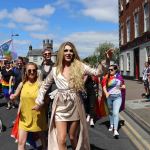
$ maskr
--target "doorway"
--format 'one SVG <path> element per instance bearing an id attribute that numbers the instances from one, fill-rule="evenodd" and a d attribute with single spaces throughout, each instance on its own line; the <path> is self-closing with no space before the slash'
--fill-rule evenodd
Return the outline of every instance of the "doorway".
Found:
<path id="1" fill-rule="evenodd" d="M 134 49 L 134 76 L 136 80 L 139 80 L 140 75 L 139 62 L 139 48 L 135 48 L 137 49 Z"/>

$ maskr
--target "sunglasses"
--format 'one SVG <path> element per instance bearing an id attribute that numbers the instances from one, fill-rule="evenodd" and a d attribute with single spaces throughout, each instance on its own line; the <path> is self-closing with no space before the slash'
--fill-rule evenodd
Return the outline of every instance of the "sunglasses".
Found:
<path id="1" fill-rule="evenodd" d="M 51 53 L 45 53 L 42 55 L 46 56 L 47 55 L 51 55 Z"/>
<path id="2" fill-rule="evenodd" d="M 68 50 L 70 49 L 64 49 L 64 52 L 72 52 L 73 54 L 73 49 Z"/>
<path id="3" fill-rule="evenodd" d="M 114 69 L 109 69 L 109 71 L 114 71 Z"/>
<path id="4" fill-rule="evenodd" d="M 36 69 L 28 69 L 27 71 L 29 74 L 34 73 L 38 72 L 37 71 Z"/>

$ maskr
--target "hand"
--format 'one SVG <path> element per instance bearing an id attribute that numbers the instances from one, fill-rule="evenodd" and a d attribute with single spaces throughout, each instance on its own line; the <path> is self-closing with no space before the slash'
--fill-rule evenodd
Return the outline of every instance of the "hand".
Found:
<path id="1" fill-rule="evenodd" d="M 107 50 L 106 49 L 105 55 L 107 59 L 111 59 L 112 55 L 114 51 L 114 50 L 115 49 L 111 48 Z"/>
<path id="2" fill-rule="evenodd" d="M 121 85 L 120 89 L 121 87 L 121 89 L 125 89 L 125 85 Z"/>
<path id="3" fill-rule="evenodd" d="M 108 93 L 106 93 L 106 98 L 108 98 L 110 94 Z"/>
<path id="4" fill-rule="evenodd" d="M 32 110 L 34 110 L 38 111 L 41 107 L 40 105 L 36 105 L 32 107 Z"/>
<path id="5" fill-rule="evenodd" d="M 15 94 L 11 94 L 10 96 L 10 100 L 14 100 L 16 98 Z"/>

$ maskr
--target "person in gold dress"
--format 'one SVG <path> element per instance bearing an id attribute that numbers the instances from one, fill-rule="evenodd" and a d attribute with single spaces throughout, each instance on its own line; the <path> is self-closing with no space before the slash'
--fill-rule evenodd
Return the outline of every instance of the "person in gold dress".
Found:
<path id="1" fill-rule="evenodd" d="M 50 94 L 51 98 L 54 98 L 52 107 L 52 111 L 49 129 L 48 140 L 48 150 L 67 150 L 66 140 L 67 138 L 67 131 L 68 133 L 71 144 L 73 150 L 90 150 L 88 131 L 83 103 L 81 93 L 84 89 L 84 81 L 83 79 L 85 75 L 98 75 L 102 72 L 98 69 L 95 69 L 85 64 L 81 61 L 79 57 L 76 49 L 73 43 L 69 42 L 65 42 L 61 44 L 61 45 L 58 51 L 57 60 L 55 65 L 53 66 L 51 71 L 44 82 L 40 88 L 38 96 L 36 99 L 36 105 L 32 108 L 35 110 L 39 110 L 44 103 L 44 96 L 46 92 L 53 82 L 54 80 L 57 87 L 57 89 Z"/>
<path id="2" fill-rule="evenodd" d="M 38 111 L 32 110 L 32 108 L 35 104 L 35 100 L 38 94 L 39 89 L 40 87 L 40 83 L 38 80 L 37 69 L 37 65 L 33 63 L 28 63 L 26 66 L 24 79 L 23 82 L 20 83 L 15 93 L 10 96 L 10 99 L 15 99 L 20 93 L 20 100 L 19 111 L 20 115 L 19 126 L 19 133 L 18 150 L 23 150 L 25 149 L 25 145 L 27 138 L 28 132 L 38 132 L 43 146 L 43 150 L 47 149 L 46 148 L 46 138 L 43 131 L 45 131 L 49 128 L 47 126 L 45 112 L 44 107 L 40 107 L 42 108 Z"/>

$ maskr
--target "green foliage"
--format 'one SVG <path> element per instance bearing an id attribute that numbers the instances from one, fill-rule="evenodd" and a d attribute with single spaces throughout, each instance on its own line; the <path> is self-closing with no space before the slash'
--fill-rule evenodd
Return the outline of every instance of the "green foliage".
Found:
<path id="1" fill-rule="evenodd" d="M 114 48 L 114 45 L 112 43 L 108 43 L 106 42 L 102 44 L 98 44 L 100 45 L 96 48 L 95 53 L 96 54 L 97 54 L 99 62 L 100 61 L 102 60 L 105 59 L 105 54 L 106 50 L 111 49 L 109 48 Z"/>
<path id="2" fill-rule="evenodd" d="M 93 66 L 96 64 L 97 64 L 97 56 L 95 55 L 91 55 L 93 56 L 86 57 L 84 60 L 84 61 Z"/>
<path id="3" fill-rule="evenodd" d="M 114 53 L 112 57 L 112 60 L 119 64 L 119 56 L 120 52 L 118 48 L 115 48 L 114 44 L 106 42 L 102 44 L 99 44 L 99 45 L 95 50 L 93 55 L 85 58 L 84 61 L 85 61 L 90 64 L 93 65 L 95 65 L 99 62 L 105 59 L 105 54 L 106 50 L 111 49 L 109 48 L 114 48 L 115 52 L 114 50 Z"/>

